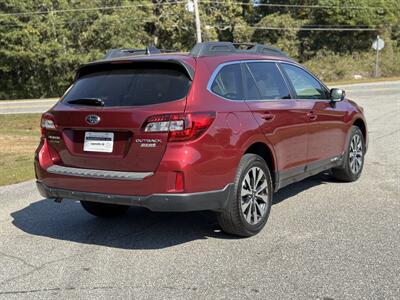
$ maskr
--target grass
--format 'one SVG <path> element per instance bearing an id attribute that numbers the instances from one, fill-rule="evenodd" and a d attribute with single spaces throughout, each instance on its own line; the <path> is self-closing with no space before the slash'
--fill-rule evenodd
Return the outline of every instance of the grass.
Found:
<path id="1" fill-rule="evenodd" d="M 6 185 L 20 182 L 34 178 L 34 173 L 33 162 L 34 152 L 39 142 L 40 134 L 40 118 L 41 114 L 10 114 L 8 115 L 0 115 L 0 185 Z"/>

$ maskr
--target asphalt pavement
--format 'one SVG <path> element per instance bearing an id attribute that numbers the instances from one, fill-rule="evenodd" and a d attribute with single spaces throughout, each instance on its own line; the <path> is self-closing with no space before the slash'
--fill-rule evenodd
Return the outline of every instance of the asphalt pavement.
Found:
<path id="1" fill-rule="evenodd" d="M 4 101 L 0 101 L 0 114 L 10 114 L 31 113 L 42 113 L 46 111 L 52 107 L 56 103 L 58 99 L 34 99 L 30 100 L 20 100 Z"/>
<path id="2" fill-rule="evenodd" d="M 145 299 L 179 298 L 240 299 L 400 299 L 400 188 L 399 169 L 400 135 L 400 82 L 383 82 L 346 86 L 348 95 L 364 107 L 369 126 L 370 144 L 362 177 L 355 183 L 342 183 L 334 181 L 325 173 L 284 188 L 275 195 L 270 218 L 264 230 L 255 237 L 244 239 L 229 236 L 219 231 L 214 214 L 206 212 L 186 213 L 153 213 L 141 208 L 131 208 L 126 216 L 117 219 L 101 220 L 88 215 L 77 202 L 65 201 L 60 204 L 44 199 L 38 194 L 32 181 L 0 188 L 0 299 L 24 298 L 57 299 L 77 298 L 92 299 L 126 298 Z"/>

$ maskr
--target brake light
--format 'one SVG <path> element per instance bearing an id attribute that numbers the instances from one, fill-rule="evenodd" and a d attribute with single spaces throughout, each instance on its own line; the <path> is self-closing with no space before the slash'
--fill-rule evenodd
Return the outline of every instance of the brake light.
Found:
<path id="1" fill-rule="evenodd" d="M 201 136 L 209 127 L 215 119 L 215 112 L 201 112 L 199 113 L 171 114 L 159 115 L 149 117 L 146 121 L 143 126 L 145 132 L 168 132 L 168 141 L 182 141 L 193 140 Z"/>
<path id="2" fill-rule="evenodd" d="M 43 137 L 45 135 L 47 130 L 50 129 L 56 129 L 54 118 L 51 114 L 50 114 L 47 113 L 42 115 L 41 124 L 41 132 Z"/>

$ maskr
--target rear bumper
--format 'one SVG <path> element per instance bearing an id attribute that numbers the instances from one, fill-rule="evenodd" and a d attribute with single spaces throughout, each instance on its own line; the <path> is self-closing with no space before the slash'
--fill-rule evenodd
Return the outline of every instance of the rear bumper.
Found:
<path id="1" fill-rule="evenodd" d="M 38 181 L 37 182 L 37 187 L 41 195 L 46 198 L 55 199 L 67 199 L 88 201 L 124 205 L 145 207 L 153 211 L 193 211 L 206 210 L 221 211 L 225 209 L 230 197 L 232 197 L 232 190 L 233 184 L 228 184 L 224 189 L 212 191 L 194 193 L 156 194 L 145 196 L 140 196 L 120 195 L 99 193 L 87 192 L 55 188 L 50 187 Z"/>

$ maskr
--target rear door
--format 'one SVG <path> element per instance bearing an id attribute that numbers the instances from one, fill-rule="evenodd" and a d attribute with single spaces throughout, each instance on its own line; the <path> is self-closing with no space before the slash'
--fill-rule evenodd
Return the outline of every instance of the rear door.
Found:
<path id="1" fill-rule="evenodd" d="M 245 89 L 247 93 L 246 102 L 260 126 L 267 139 L 274 147 L 277 164 L 277 168 L 280 173 L 282 178 L 294 176 L 303 172 L 307 156 L 307 120 L 305 117 L 304 112 L 291 97 L 289 90 L 284 78 L 275 62 L 261 62 L 248 62 L 244 64 L 245 80 Z"/>
<path id="2" fill-rule="evenodd" d="M 106 64 L 85 71 L 54 109 L 50 112 L 54 117 L 58 132 L 59 138 L 48 138 L 50 145 L 59 153 L 63 165 L 73 167 L 92 169 L 128 171 L 155 171 L 164 153 L 167 142 L 168 133 L 145 133 L 142 127 L 145 121 L 151 116 L 163 114 L 184 112 L 187 96 L 192 82 L 185 70 L 178 65 L 170 63 L 130 63 Z M 103 102 L 105 106 L 98 106 L 89 99 L 97 99 Z"/>
<path id="3" fill-rule="evenodd" d="M 295 92 L 296 101 L 302 104 L 306 110 L 307 117 L 309 122 L 309 133 L 308 140 L 307 159 L 311 164 L 318 161 L 329 161 L 339 156 L 344 148 L 344 143 L 346 139 L 345 118 L 346 111 L 344 103 L 338 103 L 332 104 L 329 99 L 329 92 L 317 79 L 304 69 L 291 64 L 282 63 L 281 65 L 285 73 Z"/>

